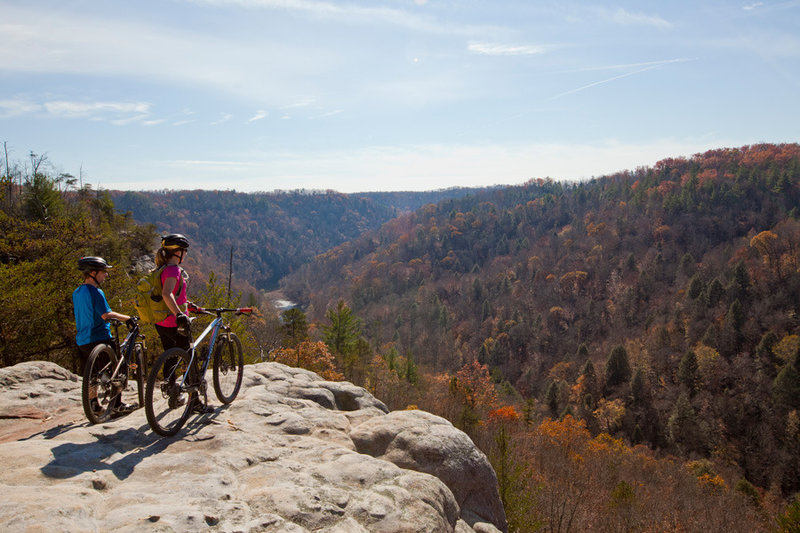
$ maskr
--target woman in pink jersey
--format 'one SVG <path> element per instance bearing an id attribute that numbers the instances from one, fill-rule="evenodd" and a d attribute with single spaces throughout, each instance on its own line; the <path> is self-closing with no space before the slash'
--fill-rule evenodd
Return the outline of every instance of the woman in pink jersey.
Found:
<path id="1" fill-rule="evenodd" d="M 162 296 L 171 314 L 155 325 L 165 351 L 174 347 L 178 347 L 188 350 L 190 341 L 188 333 L 189 321 L 185 313 L 187 306 L 187 285 L 188 277 L 185 272 L 180 266 L 189 247 L 189 242 L 183 234 L 169 234 L 162 237 L 161 246 L 157 252 L 155 259 L 157 268 L 161 268 Z"/>
<path id="2" fill-rule="evenodd" d="M 155 325 L 165 351 L 174 347 L 178 347 L 188 351 L 190 347 L 190 321 L 185 313 L 188 305 L 187 288 L 188 277 L 181 265 L 189 246 L 188 238 L 181 234 L 169 234 L 162 237 L 161 246 L 157 252 L 155 259 L 157 268 L 164 267 L 161 273 L 162 291 L 162 296 L 171 314 Z M 193 405 L 193 410 L 197 412 L 206 412 L 206 407 L 195 395 L 191 398 Z"/>

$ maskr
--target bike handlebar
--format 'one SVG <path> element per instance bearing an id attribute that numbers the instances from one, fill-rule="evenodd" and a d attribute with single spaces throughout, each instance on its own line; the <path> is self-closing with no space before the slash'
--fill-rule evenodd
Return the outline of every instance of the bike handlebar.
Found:
<path id="1" fill-rule="evenodd" d="M 114 318 L 110 318 L 106 321 L 113 325 L 118 326 L 125 324 L 127 325 L 129 329 L 132 329 L 134 325 L 138 324 L 139 318 L 136 316 L 130 316 L 129 320 L 124 321 Z"/>
<path id="2" fill-rule="evenodd" d="M 188 311 L 196 314 L 200 314 L 219 315 L 225 312 L 233 312 L 237 314 L 250 314 L 254 312 L 254 308 L 250 307 L 234 308 L 212 308 L 208 309 L 194 305 L 193 304 L 188 307 Z"/>

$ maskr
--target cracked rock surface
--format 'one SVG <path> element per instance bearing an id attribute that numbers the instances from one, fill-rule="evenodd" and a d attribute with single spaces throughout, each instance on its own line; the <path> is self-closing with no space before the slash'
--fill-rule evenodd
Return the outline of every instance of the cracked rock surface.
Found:
<path id="1" fill-rule="evenodd" d="M 212 413 L 192 416 L 177 436 L 163 439 L 151 432 L 142 409 L 104 424 L 90 425 L 82 414 L 79 377 L 49 362 L 29 362 L 0 370 L 0 491 L 0 531 L 175 531 L 379 533 L 422 532 L 492 533 L 506 530 L 506 520 L 497 490 L 496 476 L 488 461 L 465 434 L 441 418 L 422 411 L 387 411 L 385 405 L 363 389 L 346 382 L 328 382 L 311 372 L 275 363 L 246 365 L 241 393 L 232 404 L 222 407 L 213 395 L 209 397 Z"/>

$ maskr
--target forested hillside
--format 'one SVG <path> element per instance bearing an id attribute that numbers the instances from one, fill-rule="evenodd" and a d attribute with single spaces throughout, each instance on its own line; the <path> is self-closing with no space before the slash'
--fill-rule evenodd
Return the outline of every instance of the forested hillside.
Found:
<path id="1" fill-rule="evenodd" d="M 231 191 L 160 191 L 150 192 L 110 191 L 116 210 L 123 214 L 129 212 L 137 222 L 155 224 L 158 230 L 185 233 L 193 243 L 192 252 L 199 263 L 218 272 L 227 272 L 232 247 L 234 251 L 236 285 L 245 291 L 275 289 L 279 279 L 320 253 L 378 227 L 398 214 L 447 197 L 459 197 L 479 190 L 466 188 L 424 192 L 383 192 L 344 194 L 332 191 L 294 191 L 250 194 Z"/>
<path id="2" fill-rule="evenodd" d="M 800 490 L 800 270 L 800 145 L 786 144 L 715 150 L 686 159 L 667 159 L 652 166 L 571 185 L 542 180 L 428 206 L 387 223 L 380 229 L 323 254 L 284 280 L 285 293 L 306 305 L 312 321 L 318 321 L 343 298 L 362 322 L 365 336 L 378 351 L 391 348 L 414 359 L 425 373 L 454 373 L 474 361 L 487 365 L 496 384 L 520 406 L 540 406 L 541 412 L 557 419 L 571 413 L 594 433 L 603 432 L 686 458 L 711 458 L 740 467 L 745 479 L 764 489 L 779 487 L 785 495 Z"/>

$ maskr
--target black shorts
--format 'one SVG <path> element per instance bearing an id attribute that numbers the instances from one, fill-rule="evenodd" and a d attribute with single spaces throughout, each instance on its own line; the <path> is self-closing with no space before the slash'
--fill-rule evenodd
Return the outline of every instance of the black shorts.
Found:
<path id="1" fill-rule="evenodd" d="M 107 344 L 114 347 L 114 338 L 104 340 L 96 341 L 83 345 L 78 345 L 79 363 L 80 364 L 79 371 L 83 374 L 85 367 L 86 363 L 91 352 L 95 347 L 101 344 Z"/>
<path id="2" fill-rule="evenodd" d="M 155 327 L 162 343 L 164 351 L 166 351 L 174 347 L 178 347 L 188 351 L 190 348 L 190 338 L 187 336 L 178 335 L 178 327 L 166 327 L 156 324 Z"/>

